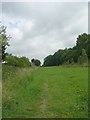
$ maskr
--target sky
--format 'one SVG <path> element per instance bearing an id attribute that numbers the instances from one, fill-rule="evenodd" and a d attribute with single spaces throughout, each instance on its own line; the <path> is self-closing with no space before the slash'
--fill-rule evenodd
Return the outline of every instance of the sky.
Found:
<path id="1" fill-rule="evenodd" d="M 56 1 L 58 2 L 2 2 L 2 22 L 7 28 L 7 32 L 11 37 L 10 41 L 9 42 L 10 46 L 7 48 L 7 52 L 19 56 L 25 56 L 29 58 L 30 60 L 33 58 L 41 60 L 42 63 L 44 59 L 47 55 L 48 55 L 52 54 L 58 50 L 59 49 L 69 48 L 75 46 L 78 35 L 84 33 L 88 33 L 88 2 L 60 2 Z"/>

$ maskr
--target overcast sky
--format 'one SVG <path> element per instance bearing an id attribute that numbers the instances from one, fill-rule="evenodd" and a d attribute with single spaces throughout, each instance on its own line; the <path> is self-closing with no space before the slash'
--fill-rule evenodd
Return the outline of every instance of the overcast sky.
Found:
<path id="1" fill-rule="evenodd" d="M 52 54 L 58 50 L 58 49 L 62 49 L 72 47 L 75 45 L 77 36 L 80 34 L 89 32 L 88 31 L 88 3 L 82 2 L 41 2 L 15 2 L 3 2 L 2 5 L 2 20 L 4 25 L 7 26 L 7 30 L 8 34 L 12 37 L 9 42 L 11 44 L 10 45 L 7 49 L 8 52 L 14 54 L 12 55 L 24 56 L 28 57 L 30 59 L 35 58 L 40 59 L 43 63 L 43 60 L 47 55 Z"/>

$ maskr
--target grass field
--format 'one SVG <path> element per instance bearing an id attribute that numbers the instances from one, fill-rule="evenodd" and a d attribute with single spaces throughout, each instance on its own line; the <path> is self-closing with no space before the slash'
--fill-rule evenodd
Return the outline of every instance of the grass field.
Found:
<path id="1" fill-rule="evenodd" d="M 2 113 L 3 118 L 87 118 L 88 116 L 88 68 L 86 67 L 43 67 L 35 69 L 31 68 L 21 68 L 7 66 L 3 66 L 3 110 L 2 108 L 3 113 L 3 115 Z"/>

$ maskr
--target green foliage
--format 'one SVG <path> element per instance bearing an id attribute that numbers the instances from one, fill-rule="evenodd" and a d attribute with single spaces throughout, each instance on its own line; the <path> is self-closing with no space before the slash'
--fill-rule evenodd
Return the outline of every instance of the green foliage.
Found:
<path id="1" fill-rule="evenodd" d="M 20 67 L 29 67 L 30 65 L 29 59 L 25 57 L 19 57 L 11 55 L 8 54 L 6 57 L 7 64 L 10 65 Z"/>
<path id="2" fill-rule="evenodd" d="M 86 49 L 82 49 L 82 53 L 78 59 L 78 63 L 81 64 L 86 64 L 84 63 L 88 64 L 88 57 L 85 50 Z"/>
<path id="3" fill-rule="evenodd" d="M 88 35 L 88 44 L 86 49 L 89 60 L 90 60 L 90 35 Z"/>
<path id="4" fill-rule="evenodd" d="M 78 36 L 75 48 L 76 53 L 75 51 L 75 56 L 74 57 L 77 63 L 79 57 L 82 53 L 82 49 L 85 49 L 86 53 L 89 59 L 88 45 L 90 41 L 90 39 L 88 39 L 90 36 L 90 34 L 89 34 L 83 33 L 85 34 L 82 34 Z"/>
<path id="5" fill-rule="evenodd" d="M 44 60 L 44 62 L 43 66 L 55 66 L 67 64 L 73 64 L 71 65 L 79 63 L 81 64 L 83 63 L 87 63 L 88 59 L 90 59 L 90 34 L 82 33 L 84 34 L 79 35 L 76 42 L 76 46 L 72 47 L 74 48 L 69 48 L 61 49 L 56 52 L 52 55 L 47 56 Z"/>
<path id="6" fill-rule="evenodd" d="M 78 63 L 81 64 L 82 64 L 82 57 L 81 55 L 78 59 Z"/>
<path id="7" fill-rule="evenodd" d="M 27 58 L 23 56 L 24 57 L 19 58 L 20 60 L 20 65 L 24 67 L 27 67 L 31 65 L 28 58 Z"/>
<path id="8" fill-rule="evenodd" d="M 7 47 L 8 46 L 9 46 L 8 42 L 10 38 L 8 35 L 7 37 L 6 28 L 5 26 L 1 26 L 0 29 L 0 62 L 2 58 L 3 62 L 5 59 L 6 54 L 5 51 Z"/>
<path id="9" fill-rule="evenodd" d="M 53 62 L 53 57 L 54 56 L 51 55 L 47 56 L 44 60 L 44 66 L 52 66 L 54 61 Z"/>
<path id="10" fill-rule="evenodd" d="M 73 66 L 74 63 L 74 61 L 73 57 L 70 61 L 70 62 Z"/>
<path id="11" fill-rule="evenodd" d="M 36 66 L 40 66 L 41 64 L 40 60 L 36 59 L 32 59 L 31 62 Z"/>

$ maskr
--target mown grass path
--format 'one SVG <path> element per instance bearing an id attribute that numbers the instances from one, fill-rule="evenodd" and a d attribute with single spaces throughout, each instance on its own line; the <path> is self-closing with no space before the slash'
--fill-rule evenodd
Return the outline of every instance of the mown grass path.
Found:
<path id="1" fill-rule="evenodd" d="M 23 69 L 17 68 L 8 67 L 8 69 L 4 65 L 3 70 L 3 117 L 8 118 L 57 118 L 84 118 L 88 116 L 88 68 L 82 67 L 50 67 L 34 69 L 30 68 Z M 9 73 L 8 71 L 9 68 Z"/>

